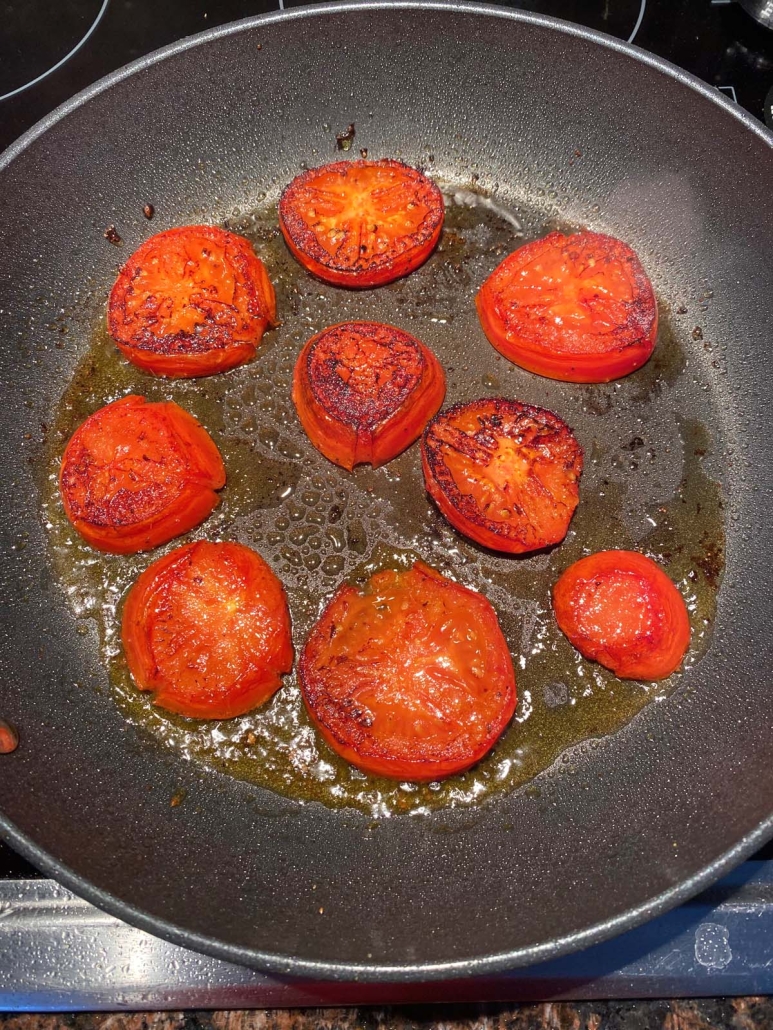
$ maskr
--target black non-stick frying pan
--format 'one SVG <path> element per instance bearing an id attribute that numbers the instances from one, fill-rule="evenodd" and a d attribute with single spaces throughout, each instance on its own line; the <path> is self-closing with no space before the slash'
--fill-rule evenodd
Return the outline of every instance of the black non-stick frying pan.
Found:
<path id="1" fill-rule="evenodd" d="M 2 678 L 0 714 L 20 728 L 21 747 L 0 761 L 0 826 L 13 846 L 82 896 L 155 934 L 238 962 L 314 977 L 414 979 L 481 973 L 553 956 L 612 935 L 688 897 L 759 846 L 773 830 L 771 445 L 773 284 L 773 139 L 759 124 L 697 80 L 629 46 L 549 19 L 472 4 L 376 4 L 312 8 L 261 17 L 186 40 L 107 78 L 50 116 L 8 152 L 0 165 L 0 351 L 2 355 Z M 264 787 L 258 761 L 233 734 L 222 752 L 199 750 L 177 723 L 163 733 L 145 710 L 133 709 L 109 637 L 129 566 L 103 558 L 92 604 L 67 562 L 68 542 L 49 479 L 68 424 L 128 388 L 176 398 L 205 420 L 226 454 L 234 492 L 199 535 L 231 536 L 259 547 L 289 586 L 297 643 L 335 582 L 391 555 L 414 553 L 490 594 L 514 650 L 522 700 L 518 718 L 488 765 L 417 803 L 409 785 L 387 794 L 347 783 L 327 752 L 311 747 L 316 763 Z M 292 359 L 311 332 L 343 317 L 372 317 L 401 324 L 433 346 L 449 370 L 449 400 L 504 393 L 553 407 L 574 426 L 587 454 L 580 511 L 564 548 L 520 562 L 477 551 L 445 526 L 422 492 L 415 449 L 385 470 L 339 475 L 303 441 L 286 395 Z M 480 279 L 519 241 L 556 225 L 586 225 L 614 233 L 635 246 L 659 293 L 663 330 L 654 361 L 621 384 L 597 388 L 548 383 L 499 361 L 477 326 L 471 303 Z M 278 283 L 283 323 L 253 364 L 216 383 L 170 384 L 135 376 L 113 355 L 101 324 L 104 301 L 118 264 L 153 230 L 200 220 L 231 224 L 254 238 Z M 407 282 L 357 296 L 317 284 L 290 262 L 271 224 L 279 189 L 302 168 L 336 158 L 335 136 L 351 123 L 356 126 L 355 149 L 425 167 L 450 198 L 448 230 L 438 253 Z M 578 665 L 550 625 L 548 581 L 585 548 L 626 544 L 656 554 L 692 600 L 695 644 L 685 673 L 664 689 L 618 684 Z M 321 529 L 318 562 L 311 532 L 290 538 L 295 501 Z M 548 767 L 535 778 L 511 773 L 533 761 Z M 102 234 L 112 223 L 124 242 L 116 248 Z M 291 683 L 284 704 L 300 720 Z M 299 797 L 303 775 L 317 791 Z"/>

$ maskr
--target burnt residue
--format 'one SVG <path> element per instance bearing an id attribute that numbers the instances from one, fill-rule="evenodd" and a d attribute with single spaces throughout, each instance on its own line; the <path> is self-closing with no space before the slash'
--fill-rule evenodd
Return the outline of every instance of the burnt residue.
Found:
<path id="1" fill-rule="evenodd" d="M 103 234 L 105 239 L 112 244 L 117 246 L 121 244 L 122 238 L 117 231 L 115 225 L 111 224 L 105 229 Z"/>
<path id="2" fill-rule="evenodd" d="M 344 131 L 336 134 L 336 149 L 346 152 L 350 150 L 356 134 L 355 125 L 354 123 L 350 123 Z"/>
<path id="3" fill-rule="evenodd" d="M 691 339 L 691 326 L 673 330 L 666 297 L 661 304 L 659 342 L 649 364 L 620 382 L 590 387 L 548 381 L 512 366 L 486 342 L 472 304 L 476 288 L 511 249 L 548 229 L 541 209 L 518 208 L 509 220 L 494 209 L 462 203 L 448 205 L 445 229 L 436 253 L 411 276 L 378 290 L 355 293 L 312 280 L 292 259 L 277 229 L 275 208 L 230 218 L 228 229 L 247 235 L 266 264 L 276 288 L 282 326 L 266 334 L 254 361 L 227 374 L 200 380 L 164 380 L 143 374 L 124 360 L 99 324 L 46 433 L 46 460 L 40 471 L 53 565 L 84 633 L 96 623 L 117 706 L 150 737 L 198 762 L 302 801 L 354 807 L 376 816 L 474 804 L 524 785 L 580 741 L 617 731 L 654 699 L 666 697 L 685 680 L 681 673 L 658 685 L 622 681 L 577 654 L 556 628 L 550 608 L 550 587 L 569 564 L 593 550 L 617 547 L 639 549 L 659 562 L 685 595 L 694 632 L 687 667 L 699 661 L 710 639 L 724 562 L 724 518 L 719 473 L 723 451 L 719 398 L 709 356 Z M 497 610 L 514 658 L 519 698 L 515 719 L 489 756 L 471 771 L 438 784 L 400 784 L 368 777 L 340 759 L 320 740 L 305 713 L 294 675 L 268 704 L 244 717 L 216 723 L 193 722 L 160 710 L 132 686 L 120 648 L 120 606 L 131 583 L 156 557 L 189 539 L 236 539 L 260 551 L 287 587 L 297 654 L 321 609 L 342 579 L 363 581 L 378 568 L 407 564 L 417 558 L 485 594 Z M 415 335 L 439 356 L 448 378 L 447 404 L 475 399 L 488 390 L 554 411 L 572 427 L 586 454 L 579 505 L 564 543 L 547 553 L 512 559 L 480 548 L 454 532 L 424 494 L 418 445 L 377 471 L 365 466 L 350 474 L 326 461 L 304 437 L 290 397 L 293 367 L 305 342 L 328 325 L 353 320 L 387 322 Z M 202 422 L 221 450 L 229 477 L 219 507 L 198 530 L 151 553 L 125 557 L 97 554 L 79 541 L 63 515 L 56 488 L 58 461 L 73 428 L 101 405 L 132 391 L 153 400 L 173 399 Z M 572 758 L 556 766 L 571 776 Z"/>
<path id="4" fill-rule="evenodd" d="M 154 216 L 155 212 L 154 204 L 146 203 L 143 207 L 143 213 L 144 217 L 148 220 L 152 220 Z"/>

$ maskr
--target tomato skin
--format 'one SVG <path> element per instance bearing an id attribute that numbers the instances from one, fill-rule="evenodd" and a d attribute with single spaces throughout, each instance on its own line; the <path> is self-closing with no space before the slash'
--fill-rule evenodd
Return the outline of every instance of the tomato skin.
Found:
<path id="1" fill-rule="evenodd" d="M 179 547 L 156 561 L 141 574 L 127 595 L 122 618 L 122 642 L 131 674 L 140 691 L 155 691 L 154 705 L 197 719 L 229 719 L 248 712 L 270 698 L 281 686 L 281 676 L 293 667 L 290 617 L 282 584 L 258 553 L 240 544 L 201 541 Z"/>
<path id="2" fill-rule="evenodd" d="M 598 384 L 625 376 L 642 366 L 652 355 L 657 336 L 658 314 L 654 290 L 634 251 L 626 243 L 606 235 L 586 231 L 569 236 L 554 232 L 515 250 L 495 269 L 481 287 L 475 301 L 483 330 L 493 346 L 512 362 L 536 374 L 563 381 Z"/>
<path id="3" fill-rule="evenodd" d="M 444 200 L 438 187 L 419 171 L 391 158 L 375 161 L 360 160 L 336 162 L 307 171 L 296 177 L 283 191 L 279 204 L 279 225 L 289 249 L 298 262 L 317 278 L 335 285 L 352 288 L 370 288 L 380 286 L 407 275 L 423 263 L 433 251 L 439 239 L 444 219 Z"/>
<path id="4" fill-rule="evenodd" d="M 219 503 L 218 491 L 224 486 L 226 477 L 220 453 L 205 429 L 189 414 L 173 402 L 148 403 L 143 397 L 129 395 L 96 411 L 76 430 L 66 447 L 60 468 L 60 491 L 67 516 L 80 535 L 95 549 L 120 554 L 149 550 L 184 533 L 201 523 Z"/>
<path id="5" fill-rule="evenodd" d="M 593 554 L 577 561 L 564 572 L 553 588 L 553 607 L 559 627 L 573 645 L 585 656 L 609 668 L 620 678 L 652 681 L 666 678 L 680 666 L 690 642 L 690 623 L 684 600 L 674 584 L 655 562 L 638 552 L 610 550 Z"/>
<path id="6" fill-rule="evenodd" d="M 427 347 L 410 335 L 392 326 L 366 322 L 352 322 L 330 326 L 309 340 L 300 353 L 294 371 L 292 395 L 301 423 L 314 446 L 332 462 L 351 471 L 356 464 L 367 463 L 377 467 L 391 460 L 419 438 L 427 422 L 439 409 L 445 394 L 445 376 L 439 361 Z"/>
<path id="7" fill-rule="evenodd" d="M 422 465 L 427 491 L 452 526 L 477 543 L 496 551 L 521 554 L 551 546 L 563 540 L 579 499 L 579 480 L 583 466 L 583 451 L 568 425 L 549 410 L 504 398 L 490 398 L 457 404 L 441 412 L 429 423 L 422 439 Z"/>
<path id="8" fill-rule="evenodd" d="M 373 775 L 412 781 L 432 781 L 466 770 L 489 751 L 514 715 L 516 687 L 511 656 L 493 608 L 484 597 L 418 562 L 409 570 L 377 572 L 362 590 L 346 584 L 340 586 L 311 632 L 299 662 L 301 688 L 309 714 L 327 743 L 348 761 Z"/>
<path id="9" fill-rule="evenodd" d="M 212 226 L 185 226 L 164 231 L 143 242 L 121 269 L 108 301 L 108 328 L 111 336 L 128 360 L 145 371 L 168 377 L 200 377 L 226 371 L 251 360 L 266 329 L 277 324 L 275 292 L 262 261 L 256 256 L 250 243 L 242 237 Z"/>

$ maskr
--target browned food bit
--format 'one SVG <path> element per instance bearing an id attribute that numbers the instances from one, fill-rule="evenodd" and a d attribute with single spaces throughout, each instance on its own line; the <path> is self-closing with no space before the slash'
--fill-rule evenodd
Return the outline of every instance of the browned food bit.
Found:
<path id="1" fill-rule="evenodd" d="M 344 132 L 336 134 L 336 148 L 343 151 L 349 151 L 356 134 L 354 123 L 350 123 Z"/>
<path id="2" fill-rule="evenodd" d="M 123 241 L 117 231 L 115 225 L 111 224 L 105 230 L 103 234 L 106 240 L 114 245 L 118 245 Z"/>
<path id="3" fill-rule="evenodd" d="M 146 219 L 150 220 L 154 217 L 155 209 L 153 205 L 149 203 L 146 203 L 143 208 L 143 213 Z"/>

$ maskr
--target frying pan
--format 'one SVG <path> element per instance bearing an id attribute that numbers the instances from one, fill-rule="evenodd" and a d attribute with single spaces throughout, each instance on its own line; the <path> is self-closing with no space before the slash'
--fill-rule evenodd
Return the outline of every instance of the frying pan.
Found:
<path id="1" fill-rule="evenodd" d="M 595 33 L 533 15 L 468 3 L 360 3 L 309 8 L 260 17 L 185 40 L 110 76 L 45 119 L 6 153 L 0 167 L 2 322 L 2 458 L 5 468 L 1 521 L 2 715 L 21 729 L 22 746 L 0 762 L 0 819 L 4 838 L 42 868 L 93 903 L 159 936 L 241 963 L 318 978 L 404 980 L 479 974 L 547 958 L 613 935 L 689 897 L 758 847 L 773 830 L 773 752 L 771 728 L 771 457 L 768 415 L 773 405 L 769 360 L 773 282 L 773 157 L 770 134 L 713 90 L 657 59 Z M 617 732 L 574 747 L 530 784 L 473 804 L 382 818 L 317 802 L 305 804 L 187 759 L 126 718 L 114 698 L 95 628 L 78 622 L 54 567 L 40 508 L 44 437 L 62 395 L 90 345 L 117 263 L 154 229 L 197 220 L 221 221 L 271 200 L 299 168 L 335 158 L 335 133 L 355 122 L 358 147 L 427 167 L 453 190 L 478 190 L 513 211 L 541 212 L 542 224 L 584 224 L 614 232 L 635 246 L 653 277 L 679 367 L 652 366 L 644 401 L 629 386 L 565 389 L 500 365 L 505 390 L 549 401 L 576 426 L 586 449 L 585 504 L 600 485 L 596 446 L 603 449 L 610 405 L 620 442 L 644 425 L 657 463 L 662 440 L 679 477 L 677 446 L 687 414 L 697 417 L 707 432 L 700 459 L 722 490 L 727 559 L 715 617 L 703 630 L 704 646 L 671 695 L 653 703 Z M 472 319 L 444 325 L 426 295 L 409 324 L 441 353 L 446 339 L 461 361 L 448 400 L 483 393 L 478 372 L 493 356 Z M 297 272 L 298 318 L 319 294 L 317 284 Z M 631 475 L 628 510 L 632 519 L 654 490 Z M 437 565 L 454 570 L 451 537 L 435 545 Z M 470 308 L 476 283 L 466 281 L 456 311 Z M 109 223 L 124 237 L 120 252 L 102 237 Z M 504 620 L 517 620 L 500 591 L 495 600 Z M 149 199 L 159 214 L 151 228 L 140 213 Z M 338 290 L 335 313 L 356 310 Z M 428 510 L 418 479 L 409 497 Z M 371 303 L 388 312 L 389 287 Z"/>

